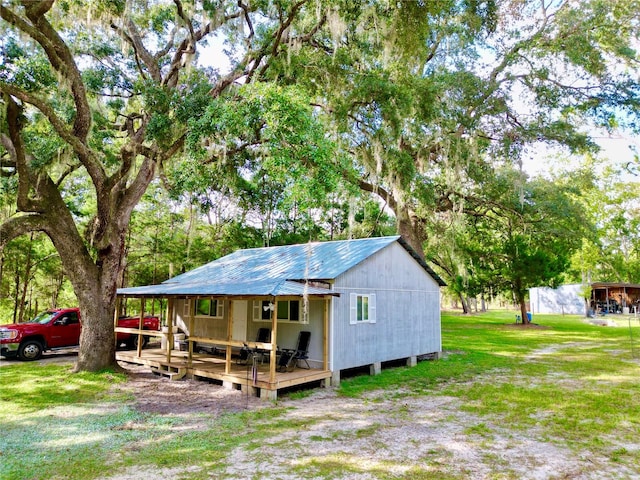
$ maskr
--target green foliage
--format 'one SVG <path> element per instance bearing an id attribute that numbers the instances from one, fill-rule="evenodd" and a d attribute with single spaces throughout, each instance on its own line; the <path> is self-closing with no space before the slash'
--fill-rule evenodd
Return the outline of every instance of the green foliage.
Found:
<path id="1" fill-rule="evenodd" d="M 595 159 L 586 158 L 578 170 L 570 173 L 560 172 L 558 177 L 575 189 L 579 189 L 581 193 L 577 198 L 589 223 L 594 224 L 594 230 L 584 239 L 580 250 L 573 256 L 571 266 L 567 274 L 568 278 L 574 282 L 593 281 L 606 281 L 636 283 L 640 277 L 640 220 L 638 203 L 640 199 L 637 179 L 618 169 L 604 169 L 602 173 L 594 177 L 592 172 L 588 180 L 584 179 L 584 171 L 593 172 Z"/>
<path id="2" fill-rule="evenodd" d="M 583 240 L 589 233 L 590 224 L 575 197 L 576 192 L 572 187 L 540 178 L 528 180 L 517 171 L 506 168 L 494 172 L 493 180 L 482 182 L 483 190 L 481 196 L 474 191 L 472 186 L 466 187 L 469 192 L 461 203 L 461 210 L 467 214 L 454 217 L 442 215 L 441 222 L 449 222 L 446 237 L 441 240 L 435 237 L 433 250 L 443 245 L 444 251 L 432 253 L 432 257 L 441 270 L 452 292 L 461 297 L 475 297 L 480 294 L 495 295 L 501 292 L 508 293 L 519 304 L 523 303 L 529 288 L 542 285 L 556 286 L 563 281 L 573 253 L 579 249 Z"/>
<path id="3" fill-rule="evenodd" d="M 55 234 L 74 249 L 64 260 L 65 273 L 81 278 L 73 284 L 113 289 L 124 273 L 100 268 L 111 251 L 111 265 L 121 265 L 123 239 L 127 234 L 129 283 L 155 282 L 242 246 L 401 232 L 441 267 L 458 295 L 486 294 L 511 288 L 519 298 L 531 282 L 556 283 L 580 242 L 583 256 L 570 273 L 637 282 L 639 271 L 635 183 L 603 189 L 583 203 L 589 218 L 575 217 L 578 195 L 561 182 L 548 186 L 495 175 L 497 165 L 515 165 L 526 151 L 541 144 L 562 145 L 575 154 L 596 150 L 589 126 L 638 131 L 637 0 L 545 3 L 527 0 L 514 5 L 488 0 L 396 2 L 255 1 L 244 11 L 240 2 L 189 2 L 185 3 L 66 0 L 39 4 L 48 11 L 39 20 L 51 28 L 27 27 L 31 21 L 17 3 L 6 4 L 3 14 L 0 73 L 2 136 L 0 147 L 3 223 L 17 212 L 16 187 L 22 185 L 22 199 L 45 200 L 31 210 L 54 231 L 62 212 L 43 213 L 60 195 L 77 226 Z M 8 113 L 13 101 L 17 109 L 23 150 L 15 159 L 8 146 Z M 141 196 L 159 175 L 172 192 L 169 198 L 154 192 Z M 200 62 L 223 54 L 231 67 L 204 67 Z M 58 191 L 44 192 L 46 175 Z M 19 183 L 16 159 L 25 159 Z M 393 228 L 386 209 L 394 210 L 397 225 Z M 370 194 L 381 198 L 385 208 L 370 199 Z M 107 282 L 96 277 L 113 274 Z M 595 204 L 607 207 L 594 213 Z M 591 224 L 599 226 L 597 239 Z"/>
<path id="4" fill-rule="evenodd" d="M 57 81 L 55 76 L 45 56 L 40 52 L 27 52 L 26 46 L 18 41 L 12 36 L 6 36 L 0 49 L 3 55 L 3 61 L 0 67 L 0 80 L 13 83 L 28 91 L 36 91 L 42 88 L 49 90 L 56 87 Z"/>
<path id="5" fill-rule="evenodd" d="M 306 199 L 318 200 L 334 188 L 338 179 L 332 157 L 333 147 L 325 138 L 323 129 L 314 117 L 307 98 L 294 87 L 285 88 L 257 84 L 241 86 L 232 98 L 222 97 L 211 104 L 202 117 L 192 117 L 189 142 L 196 159 L 214 160 L 218 163 L 230 162 L 240 168 L 255 169 L 254 178 L 266 177 L 282 190 L 286 190 L 292 201 L 299 202 Z M 212 153 L 211 143 L 219 145 Z M 249 149 L 237 150 L 245 144 Z"/>
<path id="6" fill-rule="evenodd" d="M 239 248 L 249 248 L 263 245 L 260 233 L 248 226 L 242 224 L 235 216 L 232 207 L 225 211 L 222 205 L 213 203 L 203 210 L 200 209 L 201 205 L 191 206 L 172 201 L 160 185 L 154 185 L 147 193 L 132 216 L 127 255 L 127 285 L 134 286 L 159 283 L 171 277 L 184 272 L 228 254 Z M 215 215 L 216 223 L 202 221 L 208 216 L 211 220 Z"/>
<path id="7" fill-rule="evenodd" d="M 76 301 L 70 286 L 66 280 L 60 259 L 48 238 L 43 235 L 34 235 L 16 239 L 9 243 L 3 252 L 2 263 L 2 278 L 0 278 L 0 324 L 22 322 L 34 317 L 37 313 L 48 308 L 74 306 Z"/>

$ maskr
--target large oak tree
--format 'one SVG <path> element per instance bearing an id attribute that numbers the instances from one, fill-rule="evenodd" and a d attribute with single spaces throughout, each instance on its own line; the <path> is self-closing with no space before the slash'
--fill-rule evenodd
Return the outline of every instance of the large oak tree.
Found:
<path id="1" fill-rule="evenodd" d="M 638 132 L 640 105 L 638 42 L 640 31 L 637 13 L 640 6 L 636 0 L 519 0 L 369 3 L 367 8 L 354 7 L 314 44 L 291 50 L 289 62 L 278 66 L 280 75 L 306 83 L 333 124 L 337 136 L 356 163 L 352 181 L 362 189 L 379 195 L 396 214 L 398 229 L 419 253 L 430 234 L 432 216 L 453 210 L 483 208 L 482 183 L 501 162 L 517 166 L 549 145 L 574 153 L 597 150 L 593 132 L 623 127 Z"/>
<path id="2" fill-rule="evenodd" d="M 53 242 L 78 299 L 84 324 L 76 370 L 95 370 L 115 364 L 112 322 L 117 288 L 124 268 L 125 239 L 133 211 L 153 179 L 163 176 L 173 160 L 184 153 L 191 122 L 205 115 L 212 102 L 226 95 L 231 102 L 235 98 L 229 92 L 240 84 L 261 82 L 271 62 L 280 55 L 293 21 L 306 9 L 312 8 L 311 20 L 295 39 L 299 43 L 307 43 L 325 22 L 321 3 L 303 1 L 256 2 L 232 1 L 82 1 L 27 0 L 2 2 L 0 9 L 3 60 L 0 65 L 2 174 L 17 176 L 16 212 L 0 226 L 0 248 L 13 238 L 35 231 L 45 232 Z M 79 172 L 89 177 L 94 216 L 87 223 L 79 222 L 68 196 L 74 174 Z M 232 67 L 224 73 L 200 66 L 208 55 L 223 56 L 227 50 Z M 313 177 L 314 151 L 310 143 L 296 160 L 307 166 L 306 172 Z M 224 149 L 212 144 L 206 161 L 223 164 Z M 316 150 L 326 160 L 324 145 Z M 202 49 L 211 38 L 210 50 Z"/>

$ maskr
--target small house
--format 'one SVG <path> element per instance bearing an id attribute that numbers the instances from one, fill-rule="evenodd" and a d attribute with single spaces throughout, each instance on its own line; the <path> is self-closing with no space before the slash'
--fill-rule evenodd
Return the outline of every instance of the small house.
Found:
<path id="1" fill-rule="evenodd" d="M 231 388 L 249 388 L 265 398 L 276 398 L 278 389 L 319 380 L 325 384 L 340 382 L 340 371 L 366 366 L 376 373 L 384 362 L 404 360 L 411 366 L 422 356 L 441 353 L 440 288 L 444 283 L 400 236 L 376 238 L 322 242 L 241 250 L 156 285 L 118 289 L 118 297 L 143 299 L 156 298 L 167 299 L 168 339 L 164 349 L 117 353 L 117 359 L 147 364 L 168 373 L 216 379 Z M 298 348 L 301 337 L 305 344 L 301 356 L 286 368 L 282 368 L 283 354 Z M 186 349 L 176 350 L 174 338 L 176 329 L 184 334 Z M 243 361 L 248 355 L 251 373 Z"/>

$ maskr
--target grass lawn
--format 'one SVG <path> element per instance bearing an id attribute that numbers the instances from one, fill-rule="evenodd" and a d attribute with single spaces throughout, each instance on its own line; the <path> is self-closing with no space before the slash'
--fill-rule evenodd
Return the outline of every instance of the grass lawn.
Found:
<path id="1" fill-rule="evenodd" d="M 478 452 L 486 447 L 481 478 L 522 478 L 489 448 L 501 436 L 528 437 L 577 456 L 599 458 L 598 465 L 613 474 L 607 478 L 640 478 L 640 327 L 637 319 L 633 326 L 606 327 L 590 325 L 577 316 L 536 316 L 534 327 L 513 326 L 513 312 L 493 312 L 471 316 L 442 314 L 443 358 L 436 361 L 425 361 L 412 368 L 389 368 L 376 377 L 361 376 L 343 380 L 335 399 L 353 406 L 384 401 L 391 421 L 377 420 L 351 428 L 339 417 L 291 414 L 311 403 L 308 399 L 323 392 L 302 392 L 266 408 L 213 417 L 202 413 L 188 419 L 173 415 L 146 414 L 135 410 L 130 398 L 112 387 L 127 379 L 110 371 L 98 374 L 71 374 L 69 366 L 26 363 L 0 367 L 0 478 L 4 480 L 49 479 L 98 479 L 136 468 L 141 478 L 209 479 L 214 478 L 394 478 L 480 478 L 470 470 L 449 463 L 452 453 L 436 444 L 409 467 L 403 468 L 391 453 L 386 455 L 381 435 L 395 424 L 409 423 L 416 414 L 410 403 L 422 399 L 454 399 L 463 413 L 474 419 L 459 434 L 474 440 Z M 380 457 L 368 470 L 348 459 L 346 442 L 379 442 Z M 345 442 L 338 453 L 308 455 L 307 444 L 284 443 L 285 439 L 297 439 L 305 431 L 314 448 Z M 276 439 L 284 439 L 280 450 L 301 460 L 285 468 L 263 447 Z M 230 474 L 228 468 L 244 454 L 265 467 L 250 474 Z M 587 471 L 571 478 L 594 478 Z M 187 424 L 198 428 L 182 428 Z"/>

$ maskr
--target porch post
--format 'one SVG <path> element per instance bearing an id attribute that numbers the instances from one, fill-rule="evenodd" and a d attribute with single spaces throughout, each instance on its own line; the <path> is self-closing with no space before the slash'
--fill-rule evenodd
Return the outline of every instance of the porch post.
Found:
<path id="1" fill-rule="evenodd" d="M 145 298 L 141 296 L 141 309 L 139 319 L 138 329 L 139 331 L 138 335 L 137 354 L 138 357 L 141 357 L 142 343 L 142 335 L 140 332 L 143 328 L 144 317 L 145 311 Z"/>
<path id="2" fill-rule="evenodd" d="M 270 363 L 270 373 L 269 380 L 270 384 L 275 384 L 276 378 L 276 359 L 277 321 L 277 299 L 278 298 L 274 297 L 273 302 L 274 307 L 271 313 L 272 326 L 271 340 Z"/>
<path id="3" fill-rule="evenodd" d="M 328 370 L 329 340 L 329 299 L 325 298 L 324 302 L 323 317 L 323 370 Z"/>
<path id="4" fill-rule="evenodd" d="M 189 336 L 193 336 L 194 325 L 195 319 L 195 313 L 197 301 L 198 297 L 195 297 L 189 301 L 192 303 L 190 304 L 189 327 Z M 187 341 L 188 348 L 187 363 L 189 368 L 193 367 L 192 366 L 193 344 L 191 341 Z"/>
<path id="5" fill-rule="evenodd" d="M 167 345 L 166 360 L 169 365 L 171 361 L 171 354 L 174 344 L 173 332 L 175 317 L 175 301 L 173 298 L 169 298 L 167 308 L 167 324 L 168 328 L 167 337 Z"/>
<path id="6" fill-rule="evenodd" d="M 115 331 L 115 329 L 118 325 L 118 319 L 120 308 L 121 297 L 116 296 L 116 302 L 113 322 L 114 320 L 114 339 L 115 349 L 117 350 L 118 345 L 117 336 L 118 335 Z"/>
<path id="7" fill-rule="evenodd" d="M 227 325 L 227 340 L 229 343 L 232 339 L 233 325 L 233 300 L 229 300 L 228 318 Z M 225 367 L 225 374 L 231 374 L 231 365 L 232 347 L 230 344 L 226 344 Z"/>

